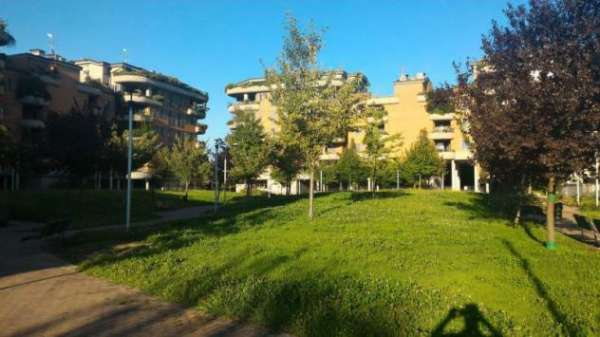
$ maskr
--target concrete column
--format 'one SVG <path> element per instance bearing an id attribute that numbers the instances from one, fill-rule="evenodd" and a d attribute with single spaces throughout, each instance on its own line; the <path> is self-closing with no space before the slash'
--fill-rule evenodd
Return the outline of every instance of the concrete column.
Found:
<path id="1" fill-rule="evenodd" d="M 479 182 L 480 178 L 480 169 L 478 165 L 476 164 L 474 164 L 474 191 L 476 192 L 480 192 Z"/>
<path id="2" fill-rule="evenodd" d="M 460 185 L 461 187 L 460 178 L 458 171 L 457 165 L 455 160 L 451 160 L 451 178 L 452 190 L 456 191 L 460 191 Z"/>
<path id="3" fill-rule="evenodd" d="M 370 176 L 369 178 L 368 176 L 367 181 L 368 184 L 367 189 L 368 191 L 372 191 L 371 180 Z"/>
<path id="4" fill-rule="evenodd" d="M 148 191 L 150 190 L 150 184 L 149 180 L 146 180 L 145 183 L 145 190 Z"/>

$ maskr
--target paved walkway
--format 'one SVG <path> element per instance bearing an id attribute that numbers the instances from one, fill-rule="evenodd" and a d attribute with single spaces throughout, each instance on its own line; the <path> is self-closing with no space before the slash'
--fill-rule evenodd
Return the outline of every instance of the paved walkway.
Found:
<path id="1" fill-rule="evenodd" d="M 258 337 L 275 336 L 263 329 L 220 318 L 215 319 L 203 317 L 191 309 L 186 309 L 177 305 L 166 303 L 133 289 L 118 285 L 77 272 L 74 266 L 44 251 L 40 240 L 30 240 L 22 242 L 21 238 L 31 234 L 25 225 L 0 228 L 0 337 L 117 336 L 160 336 L 215 337 Z M 276 335 L 282 337 L 288 335 Z"/>
<path id="2" fill-rule="evenodd" d="M 213 210 L 213 206 L 194 206 L 192 207 L 188 207 L 167 211 L 157 212 L 158 218 L 150 220 L 132 223 L 131 227 L 143 227 L 161 225 L 172 221 L 181 220 L 192 219 L 200 217 L 206 213 Z M 121 230 L 125 229 L 125 225 L 121 224 L 122 225 L 112 225 L 92 227 L 75 229 L 67 231 L 64 235 L 69 236 L 77 233 L 109 230 Z"/>

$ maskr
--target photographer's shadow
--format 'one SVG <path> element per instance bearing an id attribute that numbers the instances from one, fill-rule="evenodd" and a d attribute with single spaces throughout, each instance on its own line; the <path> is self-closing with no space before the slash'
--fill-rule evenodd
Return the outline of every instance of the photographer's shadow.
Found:
<path id="1" fill-rule="evenodd" d="M 431 335 L 433 337 L 502 337 L 502 334 L 490 324 L 490 323 L 483 315 L 475 304 L 468 304 L 460 309 L 454 308 L 449 311 L 445 319 L 439 323 L 433 331 Z M 455 320 L 462 318 L 464 321 L 464 328 L 458 332 L 445 332 L 447 326 Z"/>

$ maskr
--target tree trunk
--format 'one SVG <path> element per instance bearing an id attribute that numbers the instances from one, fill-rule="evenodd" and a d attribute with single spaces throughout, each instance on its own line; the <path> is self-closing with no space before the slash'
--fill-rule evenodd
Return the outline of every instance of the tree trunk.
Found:
<path id="1" fill-rule="evenodd" d="M 251 195 L 251 187 L 250 180 L 246 179 L 245 181 L 246 189 L 246 197 L 252 196 Z"/>
<path id="2" fill-rule="evenodd" d="M 556 193 L 555 195 L 556 184 L 555 177 L 549 177 L 548 186 L 547 211 L 547 237 L 546 248 L 551 249 L 551 250 L 556 249 L 555 236 L 555 211 Z"/>
<path id="3" fill-rule="evenodd" d="M 110 168 L 109 173 L 109 190 L 113 191 L 113 170 L 114 169 Z"/>
<path id="4" fill-rule="evenodd" d="M 185 189 L 185 194 L 184 199 L 186 203 L 188 200 L 189 183 L 189 181 L 185 181 L 184 187 Z"/>
<path id="5" fill-rule="evenodd" d="M 314 167 L 315 166 L 311 165 L 310 172 L 310 176 L 309 197 L 309 206 L 308 215 L 309 219 L 313 219 L 314 215 Z"/>

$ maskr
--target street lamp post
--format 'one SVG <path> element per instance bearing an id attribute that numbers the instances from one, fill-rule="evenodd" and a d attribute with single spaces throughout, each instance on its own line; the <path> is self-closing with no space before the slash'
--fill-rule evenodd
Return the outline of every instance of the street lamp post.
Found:
<path id="1" fill-rule="evenodd" d="M 596 207 L 600 206 L 599 204 L 600 190 L 600 183 L 598 180 L 598 174 L 600 170 L 600 155 L 598 154 L 596 154 Z"/>
<path id="2" fill-rule="evenodd" d="M 217 212 L 219 205 L 219 182 L 218 165 L 218 161 L 219 147 L 221 147 L 223 142 L 220 138 L 215 140 L 214 159 L 214 184 L 215 194 L 214 207 L 214 211 Z"/>
<path id="3" fill-rule="evenodd" d="M 126 207 L 126 229 L 128 232 L 130 228 L 131 210 L 131 194 L 132 184 L 131 180 L 132 166 L 132 130 L 132 113 L 133 115 L 132 106 L 132 92 L 130 92 L 130 98 L 128 110 L 128 147 L 127 170 L 127 184 Z"/>

